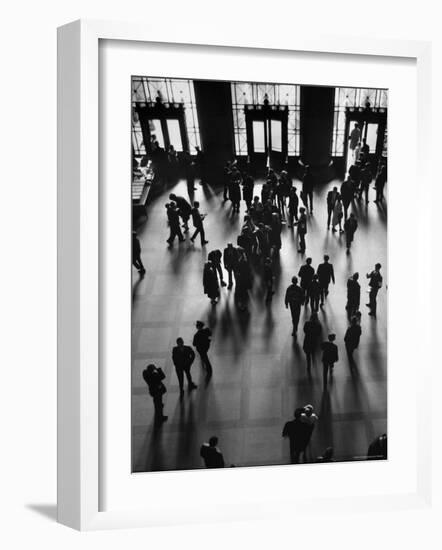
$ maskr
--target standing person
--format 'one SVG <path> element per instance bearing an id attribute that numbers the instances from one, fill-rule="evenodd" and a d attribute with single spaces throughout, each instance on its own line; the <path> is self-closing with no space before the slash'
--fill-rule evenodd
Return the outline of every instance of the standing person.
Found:
<path id="1" fill-rule="evenodd" d="M 254 181 L 253 177 L 249 174 L 247 174 L 244 179 L 243 188 L 243 200 L 245 201 L 247 209 L 248 211 L 250 208 L 252 203 L 254 190 Z"/>
<path id="2" fill-rule="evenodd" d="M 339 194 L 338 191 L 337 187 L 335 185 L 332 190 L 328 192 L 327 197 L 327 229 L 329 229 L 332 216 L 334 209 L 335 203 Z"/>
<path id="3" fill-rule="evenodd" d="M 319 275 L 315 274 L 310 284 L 308 291 L 308 296 L 310 299 L 310 305 L 313 312 L 317 312 L 319 308 L 319 304 L 321 293 L 321 287 L 319 283 L 318 276 Z"/>
<path id="4" fill-rule="evenodd" d="M 302 207 L 299 209 L 300 213 L 299 218 L 296 224 L 298 229 L 299 245 L 298 253 L 304 253 L 306 248 L 305 236 L 307 232 L 307 219 L 305 211 L 305 208 Z"/>
<path id="5" fill-rule="evenodd" d="M 344 229 L 346 237 L 346 241 L 347 253 L 349 252 L 351 245 L 353 241 L 354 235 L 358 227 L 358 223 L 354 214 L 355 213 L 350 213 L 350 214 L 349 218 L 345 220 L 344 225 Z"/>
<path id="6" fill-rule="evenodd" d="M 217 275 L 215 267 L 209 260 L 204 266 L 203 275 L 203 283 L 204 293 L 208 296 L 211 301 L 212 306 L 216 304 L 220 296 L 220 292 Z"/>
<path id="7" fill-rule="evenodd" d="M 232 203 L 233 208 L 233 212 L 239 213 L 240 209 L 241 191 L 240 185 L 241 181 L 241 175 L 240 171 L 236 168 L 234 168 L 231 173 L 229 188 L 229 197 Z"/>
<path id="8" fill-rule="evenodd" d="M 318 319 L 317 313 L 313 311 L 310 318 L 304 325 L 304 334 L 305 334 L 303 346 L 303 351 L 305 352 L 307 364 L 307 369 L 311 369 L 312 360 L 314 356 L 316 348 L 317 348 L 322 329 L 321 325 Z"/>
<path id="9" fill-rule="evenodd" d="M 253 275 L 249 263 L 245 254 L 240 254 L 237 265 L 237 269 L 235 273 L 235 279 L 236 283 L 235 290 L 235 300 L 240 311 L 247 311 L 249 300 L 249 291 L 253 285 Z"/>
<path id="10" fill-rule="evenodd" d="M 166 203 L 167 215 L 170 231 L 170 235 L 168 239 L 167 238 L 167 242 L 171 247 L 176 237 L 178 237 L 179 241 L 182 242 L 185 240 L 182 234 L 180 226 L 179 215 L 178 211 L 176 208 L 175 203 L 172 202 L 167 204 Z"/>
<path id="11" fill-rule="evenodd" d="M 335 284 L 335 280 L 334 271 L 333 265 L 329 263 L 329 256 L 324 254 L 324 262 L 318 266 L 317 271 L 318 279 L 320 286 L 320 306 L 324 305 L 324 299 L 328 296 L 329 290 L 329 285 L 331 281 Z"/>
<path id="12" fill-rule="evenodd" d="M 291 312 L 293 329 L 292 336 L 296 337 L 299 321 L 301 307 L 304 302 L 304 292 L 302 288 L 297 284 L 298 280 L 295 275 L 292 279 L 292 284 L 287 288 L 285 296 L 285 305 L 287 309 L 290 307 Z"/>
<path id="13" fill-rule="evenodd" d="M 381 166 L 375 180 L 376 198 L 374 202 L 379 203 L 377 202 L 381 202 L 384 198 L 383 192 L 387 177 L 386 167 L 385 165 L 381 165 Z"/>
<path id="14" fill-rule="evenodd" d="M 172 358 L 175 368 L 179 383 L 180 394 L 184 394 L 184 375 L 185 373 L 188 383 L 188 387 L 189 391 L 197 388 L 197 385 L 193 383 L 190 371 L 193 362 L 195 358 L 195 353 L 191 347 L 184 345 L 184 340 L 180 337 L 176 339 L 177 346 L 173 347 Z"/>
<path id="15" fill-rule="evenodd" d="M 327 389 L 328 373 L 332 373 L 334 367 L 334 363 L 339 360 L 338 352 L 338 348 L 334 342 L 336 338 L 336 334 L 328 334 L 328 340 L 322 343 L 321 347 L 323 352 L 322 356 L 323 370 L 323 387 L 324 391 Z"/>
<path id="16" fill-rule="evenodd" d="M 361 328 L 356 317 L 351 317 L 351 323 L 346 332 L 344 338 L 347 354 L 350 366 L 350 369 L 353 369 L 355 365 L 353 354 L 354 351 L 359 345 L 361 333 Z"/>
<path id="17" fill-rule="evenodd" d="M 354 160 L 356 161 L 356 153 L 361 137 L 361 131 L 358 123 L 355 123 L 354 127 L 348 139 L 349 139 L 349 147 L 352 152 Z"/>
<path id="18" fill-rule="evenodd" d="M 377 295 L 379 290 L 382 286 L 383 280 L 382 276 L 380 272 L 381 264 L 377 263 L 374 270 L 366 275 L 367 279 L 369 279 L 369 285 L 370 289 L 369 296 L 369 303 L 365 305 L 370 308 L 369 316 L 376 317 L 377 303 Z"/>
<path id="19" fill-rule="evenodd" d="M 340 194 L 342 201 L 344 212 L 344 218 L 346 221 L 348 213 L 348 209 L 353 199 L 353 188 L 349 179 L 345 179 L 341 185 Z"/>
<path id="20" fill-rule="evenodd" d="M 141 257 L 141 247 L 139 239 L 138 239 L 136 231 L 132 230 L 132 262 L 133 266 L 137 269 L 141 276 L 146 272 Z"/>
<path id="21" fill-rule="evenodd" d="M 196 190 L 195 185 L 195 165 L 188 150 L 183 153 L 183 161 L 185 177 L 187 182 L 187 188 L 189 197 L 192 197 L 194 193 L 192 192 Z"/>
<path id="22" fill-rule="evenodd" d="M 298 219 L 298 214 L 299 198 L 297 194 L 297 187 L 291 186 L 289 191 L 288 198 L 288 204 L 289 220 L 288 227 L 294 227 L 294 219 L 297 223 Z"/>
<path id="23" fill-rule="evenodd" d="M 143 370 L 142 375 L 144 380 L 148 387 L 150 396 L 152 396 L 155 410 L 155 420 L 163 422 L 169 418 L 163 415 L 163 410 L 164 406 L 162 400 L 164 394 L 167 390 L 163 382 L 165 375 L 161 368 L 157 368 L 154 364 L 150 364 Z"/>
<path id="24" fill-rule="evenodd" d="M 310 207 L 310 214 L 313 214 L 313 191 L 314 185 L 313 176 L 310 167 L 306 165 L 306 167 L 303 179 L 302 190 L 302 198 L 305 205 L 308 211 Z"/>
<path id="25" fill-rule="evenodd" d="M 342 226 L 343 210 L 343 206 L 341 198 L 339 194 L 338 195 L 335 202 L 333 210 L 332 223 L 332 232 L 336 232 L 336 225 L 339 225 L 339 230 L 341 234 L 343 231 Z"/>
<path id="26" fill-rule="evenodd" d="M 313 279 L 315 272 L 314 268 L 311 266 L 312 260 L 311 258 L 307 258 L 305 264 L 300 267 L 298 274 L 299 279 L 300 277 L 300 285 L 304 293 L 304 304 L 307 305 L 309 297 L 309 291 L 310 285 Z"/>
<path id="27" fill-rule="evenodd" d="M 350 318 L 354 316 L 358 312 L 360 304 L 360 291 L 361 293 L 360 285 L 358 281 L 359 277 L 359 273 L 356 272 L 348 279 L 347 284 L 347 300 L 346 309 Z"/>
<path id="28" fill-rule="evenodd" d="M 213 265 L 217 272 L 218 273 L 221 286 L 226 286 L 226 282 L 225 284 L 223 277 L 223 273 L 221 264 L 222 256 L 222 252 L 218 249 L 211 251 L 208 255 L 208 261 L 212 262 Z"/>
<path id="29" fill-rule="evenodd" d="M 267 291 L 265 301 L 270 302 L 274 293 L 273 288 L 274 277 L 272 265 L 272 262 L 270 258 L 266 258 L 264 263 L 264 267 L 263 280 Z"/>
<path id="30" fill-rule="evenodd" d="M 228 289 L 231 289 L 233 285 L 233 276 L 232 276 L 235 272 L 237 268 L 238 260 L 238 250 L 231 244 L 233 243 L 228 243 L 226 248 L 224 249 L 223 258 L 224 266 L 228 273 Z"/>
<path id="31" fill-rule="evenodd" d="M 228 193 L 229 187 L 232 168 L 233 162 L 231 161 L 227 161 L 223 169 L 223 201 L 225 202 L 230 199 L 229 198 Z"/>
<path id="32" fill-rule="evenodd" d="M 285 423 L 282 433 L 283 438 L 289 437 L 291 463 L 299 463 L 300 455 L 305 453 L 306 448 L 310 441 L 312 430 L 310 424 L 302 421 L 301 416 L 305 412 L 304 408 L 297 408 L 294 412 L 294 419 Z"/>
<path id="33" fill-rule="evenodd" d="M 212 436 L 207 443 L 203 443 L 200 449 L 200 455 L 203 459 L 206 468 L 224 468 L 225 466 L 223 455 L 217 446 L 218 444 L 218 439 L 216 436 Z"/>
<path id="34" fill-rule="evenodd" d="M 169 195 L 169 199 L 175 203 L 177 207 L 179 215 L 182 218 L 184 231 L 186 234 L 189 230 L 188 222 L 191 215 L 192 210 L 191 206 L 185 198 L 172 193 Z"/>
<path id="35" fill-rule="evenodd" d="M 199 207 L 200 205 L 198 201 L 195 201 L 191 212 L 193 224 L 195 228 L 195 231 L 193 235 L 190 240 L 193 242 L 198 234 L 200 234 L 201 242 L 202 247 L 209 242 L 205 238 L 205 233 L 204 229 L 203 222 L 205 215 L 199 212 Z"/>
<path id="36" fill-rule="evenodd" d="M 365 199 L 366 203 L 369 203 L 369 187 L 373 178 L 369 162 L 366 162 L 363 167 L 361 171 L 361 185 L 360 190 L 359 197 L 360 199 L 364 193 Z"/>
<path id="37" fill-rule="evenodd" d="M 212 366 L 208 357 L 208 351 L 210 347 L 212 333 L 210 329 L 204 326 L 204 322 L 200 321 L 196 321 L 196 325 L 197 331 L 193 338 L 193 345 L 199 354 L 201 359 L 202 365 L 207 372 L 206 377 L 208 380 L 212 376 L 213 372 Z"/>
<path id="38" fill-rule="evenodd" d="M 195 146 L 196 152 L 196 163 L 198 167 L 201 186 L 207 184 L 207 173 L 206 156 L 201 150 L 199 146 Z"/>

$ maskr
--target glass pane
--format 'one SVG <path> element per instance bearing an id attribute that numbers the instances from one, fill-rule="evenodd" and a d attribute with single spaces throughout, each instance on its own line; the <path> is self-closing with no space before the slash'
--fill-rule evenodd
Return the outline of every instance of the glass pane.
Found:
<path id="1" fill-rule="evenodd" d="M 265 152 L 265 144 L 264 121 L 253 121 L 253 135 L 254 153 L 260 153 Z"/>
<path id="2" fill-rule="evenodd" d="M 281 121 L 277 120 L 271 120 L 271 147 L 273 151 L 282 152 L 282 125 Z"/>
<path id="3" fill-rule="evenodd" d="M 163 133 L 161 127 L 161 121 L 157 119 L 154 119 L 149 121 L 149 125 L 151 134 L 151 137 L 152 141 L 158 141 L 160 147 L 164 148 L 164 142 Z"/>
<path id="4" fill-rule="evenodd" d="M 167 124 L 169 139 L 170 144 L 174 147 L 176 151 L 183 151 L 179 121 L 176 119 L 168 119 Z"/>

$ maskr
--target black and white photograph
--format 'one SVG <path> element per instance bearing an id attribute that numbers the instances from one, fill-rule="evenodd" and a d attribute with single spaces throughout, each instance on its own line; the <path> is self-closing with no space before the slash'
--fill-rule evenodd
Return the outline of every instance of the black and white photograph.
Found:
<path id="1" fill-rule="evenodd" d="M 388 257 L 387 234 L 388 186 L 388 89 L 365 88 L 326 86 L 286 83 L 202 80 L 133 74 L 131 81 L 131 106 L 130 137 L 132 152 L 132 267 L 132 322 L 131 411 L 132 473 L 217 468 L 314 464 L 387 459 L 387 401 Z"/>

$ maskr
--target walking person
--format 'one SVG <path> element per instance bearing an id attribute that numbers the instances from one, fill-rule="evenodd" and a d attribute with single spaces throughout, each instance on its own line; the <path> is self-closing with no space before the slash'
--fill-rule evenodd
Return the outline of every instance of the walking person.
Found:
<path id="1" fill-rule="evenodd" d="M 289 214 L 288 227 L 291 228 L 294 226 L 294 221 L 298 222 L 298 214 L 299 198 L 297 194 L 297 188 L 291 185 L 288 195 L 288 212 Z"/>
<path id="2" fill-rule="evenodd" d="M 193 224 L 195 228 L 195 231 L 193 235 L 190 240 L 193 242 L 198 234 L 200 234 L 201 242 L 202 247 L 209 242 L 205 238 L 205 233 L 203 223 L 204 218 L 205 219 L 206 215 L 199 212 L 199 207 L 200 205 L 198 201 L 195 201 L 191 212 Z"/>
<path id="3" fill-rule="evenodd" d="M 368 205 L 369 201 L 369 188 L 372 181 L 373 176 L 371 170 L 369 162 L 366 162 L 361 170 L 361 186 L 360 188 L 359 199 L 362 198 L 363 193 L 365 196 L 365 200 Z"/>
<path id="4" fill-rule="evenodd" d="M 245 201 L 247 209 L 248 211 L 250 208 L 252 203 L 254 190 L 254 181 L 253 177 L 249 174 L 247 174 L 244 179 L 243 188 L 243 200 Z"/>
<path id="5" fill-rule="evenodd" d="M 204 293 L 208 296 L 211 301 L 212 306 L 216 304 L 220 296 L 220 290 L 215 266 L 213 265 L 211 261 L 205 263 L 203 271 L 203 285 Z"/>
<path id="6" fill-rule="evenodd" d="M 347 253 L 349 253 L 351 245 L 353 241 L 354 235 L 358 227 L 358 223 L 354 214 L 355 213 L 350 213 L 350 216 L 345 220 L 344 225 L 344 230 L 346 238 L 346 243 Z"/>
<path id="7" fill-rule="evenodd" d="M 369 303 L 365 305 L 370 308 L 369 316 L 376 317 L 377 305 L 377 295 L 379 290 L 382 286 L 383 282 L 382 276 L 380 272 L 381 267 L 382 267 L 380 263 L 377 263 L 374 270 L 366 275 L 367 279 L 369 279 L 369 285 L 370 289 L 369 296 Z"/>
<path id="8" fill-rule="evenodd" d="M 210 261 L 213 265 L 217 272 L 218 273 L 221 286 L 226 286 L 226 282 L 225 284 L 223 277 L 223 273 L 221 263 L 222 257 L 222 252 L 218 249 L 211 251 L 208 255 L 208 261 Z"/>
<path id="9" fill-rule="evenodd" d="M 328 340 L 322 343 L 321 347 L 323 352 L 322 356 L 323 370 L 323 388 L 325 392 L 327 388 L 328 377 L 329 373 L 332 374 L 334 365 L 339 359 L 338 352 L 338 348 L 334 342 L 336 338 L 336 334 L 328 334 Z"/>
<path id="10" fill-rule="evenodd" d="M 342 200 L 339 194 L 338 194 L 334 205 L 332 219 L 332 232 L 336 232 L 336 226 L 339 225 L 339 230 L 341 234 L 343 232 L 342 225 L 343 211 L 343 207 Z"/>
<path id="11" fill-rule="evenodd" d="M 335 203 L 338 197 L 339 193 L 337 187 L 333 187 L 333 189 L 328 192 L 327 195 L 327 229 L 331 228 L 330 227 L 330 224 L 334 209 Z"/>
<path id="12" fill-rule="evenodd" d="M 218 437 L 212 436 L 207 443 L 203 443 L 200 449 L 200 455 L 203 459 L 206 468 L 224 468 L 225 466 L 223 455 L 217 446 L 218 444 Z"/>
<path id="13" fill-rule="evenodd" d="M 359 277 L 359 273 L 355 272 L 348 280 L 347 283 L 347 301 L 346 308 L 349 318 L 352 318 L 359 311 L 360 303 L 360 294 L 361 290 L 360 285 L 358 281 Z"/>
<path id="14" fill-rule="evenodd" d="M 300 267 L 298 274 L 299 279 L 300 277 L 300 285 L 304 293 L 304 304 L 307 305 L 309 298 L 309 291 L 310 285 L 313 279 L 315 272 L 314 268 L 311 266 L 312 260 L 311 258 L 307 258 L 305 264 Z"/>
<path id="15" fill-rule="evenodd" d="M 150 364 L 143 370 L 142 375 L 144 380 L 148 387 L 149 393 L 152 396 L 155 410 L 155 420 L 162 422 L 166 421 L 169 418 L 163 414 L 163 395 L 167 391 L 163 381 L 165 379 L 165 375 L 161 368 L 156 367 L 154 364 Z"/>
<path id="16" fill-rule="evenodd" d="M 298 280 L 295 275 L 292 279 L 292 284 L 287 288 L 285 296 L 285 305 L 287 310 L 290 307 L 293 329 L 292 336 L 296 337 L 298 327 L 301 308 L 305 298 L 303 289 L 297 284 Z"/>
<path id="17" fill-rule="evenodd" d="M 304 335 L 303 351 L 305 352 L 307 364 L 307 369 L 310 370 L 313 358 L 318 345 L 319 340 L 321 335 L 322 329 L 321 325 L 318 319 L 317 313 L 313 311 L 310 318 L 304 325 Z"/>
<path id="18" fill-rule="evenodd" d="M 350 367 L 351 371 L 355 366 L 353 355 L 354 351 L 359 345 L 361 334 L 361 328 L 356 317 L 351 317 L 351 323 L 346 332 L 344 338 L 345 345 Z"/>
<path id="19" fill-rule="evenodd" d="M 342 202 L 344 213 L 344 218 L 346 221 L 348 214 L 348 209 L 354 196 L 352 186 L 350 180 L 346 178 L 341 185 L 340 191 L 340 195 Z"/>
<path id="20" fill-rule="evenodd" d="M 324 302 L 329 293 L 329 285 L 331 281 L 335 284 L 335 280 L 333 264 L 329 263 L 329 256 L 324 254 L 324 262 L 318 266 L 317 271 L 318 279 L 320 286 L 320 306 L 324 305 Z"/>
<path id="21" fill-rule="evenodd" d="M 139 239 L 138 239 L 136 231 L 132 231 L 132 264 L 138 271 L 141 276 L 146 272 L 141 257 L 141 247 Z"/>
<path id="22" fill-rule="evenodd" d="M 196 325 L 197 331 L 193 338 L 193 345 L 199 354 L 200 356 L 203 368 L 206 370 L 206 380 L 210 379 L 213 373 L 212 366 L 208 357 L 208 351 L 210 347 L 212 333 L 210 329 L 204 326 L 204 322 L 200 321 L 196 321 Z"/>
<path id="23" fill-rule="evenodd" d="M 176 237 L 178 237 L 179 242 L 183 242 L 185 240 L 182 234 L 180 224 L 179 218 L 179 214 L 174 202 L 173 202 L 166 204 L 167 215 L 170 231 L 170 235 L 168 239 L 167 238 L 167 242 L 171 247 Z"/>
<path id="24" fill-rule="evenodd" d="M 302 199 L 307 210 L 310 211 L 310 214 L 313 214 L 313 197 L 314 179 L 309 166 L 306 167 L 303 179 L 302 190 Z"/>
<path id="25" fill-rule="evenodd" d="M 282 437 L 289 439 L 291 463 L 297 464 L 300 460 L 301 454 L 305 454 L 305 451 L 310 441 L 312 433 L 311 424 L 302 421 L 301 416 L 305 412 L 304 408 L 297 408 L 294 412 L 294 419 L 285 423 L 282 433 Z M 305 456 L 304 457 L 304 463 L 305 461 Z"/>
<path id="26" fill-rule="evenodd" d="M 307 219 L 304 206 L 299 209 L 300 214 L 298 220 L 296 223 L 298 230 L 299 244 L 299 248 L 297 252 L 304 253 L 306 248 L 305 236 L 307 232 Z"/>
<path id="27" fill-rule="evenodd" d="M 238 259 L 239 254 L 237 249 L 233 245 L 232 243 L 228 243 L 226 248 L 224 250 L 223 256 L 223 260 L 224 266 L 228 273 L 228 289 L 231 289 L 233 285 L 233 275 L 237 269 Z"/>
<path id="28" fill-rule="evenodd" d="M 192 208 L 188 201 L 184 197 L 171 193 L 168 198 L 175 203 L 178 210 L 179 216 L 182 218 L 184 231 L 186 234 L 189 230 L 188 223 L 192 212 Z"/>
<path id="29" fill-rule="evenodd" d="M 188 387 L 189 391 L 197 388 L 197 385 L 193 383 L 190 370 L 195 358 L 195 353 L 191 347 L 185 345 L 183 340 L 180 336 L 176 341 L 177 345 L 173 349 L 172 354 L 172 358 L 175 368 L 179 383 L 180 392 L 181 396 L 184 392 L 184 375 L 185 373 L 188 383 Z"/>
<path id="30" fill-rule="evenodd" d="M 352 131 L 348 139 L 349 139 L 349 147 L 352 152 L 354 161 L 357 161 L 358 149 L 358 145 L 360 144 L 361 134 L 360 125 L 356 122 Z"/>
<path id="31" fill-rule="evenodd" d="M 263 279 L 265 287 L 267 291 L 265 300 L 267 303 L 271 301 L 274 293 L 273 288 L 274 277 L 272 265 L 272 260 L 267 257 L 264 263 L 264 268 Z"/>
<path id="32" fill-rule="evenodd" d="M 317 312 L 319 309 L 319 305 L 321 293 L 321 286 L 320 286 L 317 274 L 315 274 L 309 286 L 307 293 L 307 300 L 310 299 L 310 305 L 312 312 Z"/>

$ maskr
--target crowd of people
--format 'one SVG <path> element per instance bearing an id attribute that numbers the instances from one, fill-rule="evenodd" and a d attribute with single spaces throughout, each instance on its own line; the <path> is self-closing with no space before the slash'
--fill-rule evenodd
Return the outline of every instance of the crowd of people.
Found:
<path id="1" fill-rule="evenodd" d="M 259 193 L 255 193 L 255 181 L 248 170 L 241 171 L 235 160 L 226 163 L 224 171 L 223 202 L 230 201 L 232 215 L 239 214 L 241 199 L 245 202 L 246 210 L 236 242 L 227 242 L 224 248 L 210 250 L 202 272 L 202 288 L 214 307 L 221 299 L 223 286 L 229 291 L 234 290 L 234 301 L 240 313 L 248 311 L 251 291 L 257 279 L 261 281 L 264 299 L 267 304 L 272 303 L 276 275 L 274 266 L 282 246 L 281 234 L 284 225 L 290 230 L 297 229 L 298 252 L 304 254 L 307 248 L 308 217 L 314 213 L 314 179 L 310 167 L 305 167 L 299 193 L 287 171 L 283 170 L 278 174 L 270 168 Z M 291 311 L 292 337 L 297 340 L 301 308 L 310 308 L 310 315 L 303 327 L 303 349 L 306 359 L 307 371 L 311 369 L 316 354 L 320 351 L 323 370 L 323 391 L 327 392 L 335 364 L 340 360 L 336 342 L 339 337 L 345 345 L 350 371 L 357 369 L 354 355 L 362 336 L 359 273 L 355 272 L 347 281 L 347 300 L 345 308 L 348 321 L 346 332 L 340 336 L 330 332 L 324 336 L 319 314 L 329 296 L 330 284 L 336 285 L 334 267 L 327 253 L 315 269 L 312 258 L 308 257 L 292 279 L 284 298 L 285 307 Z M 374 202 L 383 202 L 386 179 L 386 164 L 380 160 L 374 175 L 365 142 L 356 152 L 350 143 L 354 161 L 340 187 L 334 186 L 326 195 L 327 229 L 345 234 L 346 253 L 350 252 L 359 224 L 354 212 L 348 212 L 353 201 L 369 203 L 372 180 L 377 195 Z M 167 243 L 172 248 L 176 238 L 182 243 L 190 229 L 190 219 L 195 229 L 190 239 L 192 245 L 199 234 L 202 248 L 208 244 L 204 226 L 205 214 L 201 213 L 199 202 L 171 193 L 165 206 L 170 233 Z M 292 462 L 309 461 L 329 462 L 334 460 L 332 447 L 326 449 L 321 457 L 306 457 L 306 452 L 318 418 L 311 404 L 295 410 L 294 419 L 285 424 L 282 435 L 290 440 L 290 453 Z M 196 355 L 194 350 L 179 337 L 171 354 L 179 383 L 180 395 L 184 395 L 184 375 L 187 379 L 189 391 L 197 389 L 190 372 Z M 154 402 L 156 418 L 163 423 L 167 419 L 163 412 L 164 374 L 160 368 L 150 363 L 142 373 Z M 212 333 L 201 321 L 197 321 L 192 345 L 198 353 L 209 383 L 213 370 L 208 355 Z M 380 263 L 376 263 L 374 269 L 366 275 L 370 289 L 368 307 L 370 316 L 376 318 L 378 293 L 383 284 Z M 224 458 L 217 447 L 218 439 L 214 436 L 200 448 L 206 467 L 224 467 Z M 141 259 L 138 238 L 133 234 L 133 264 L 143 276 L 145 269 Z M 201 171 L 202 184 L 205 171 Z"/>

